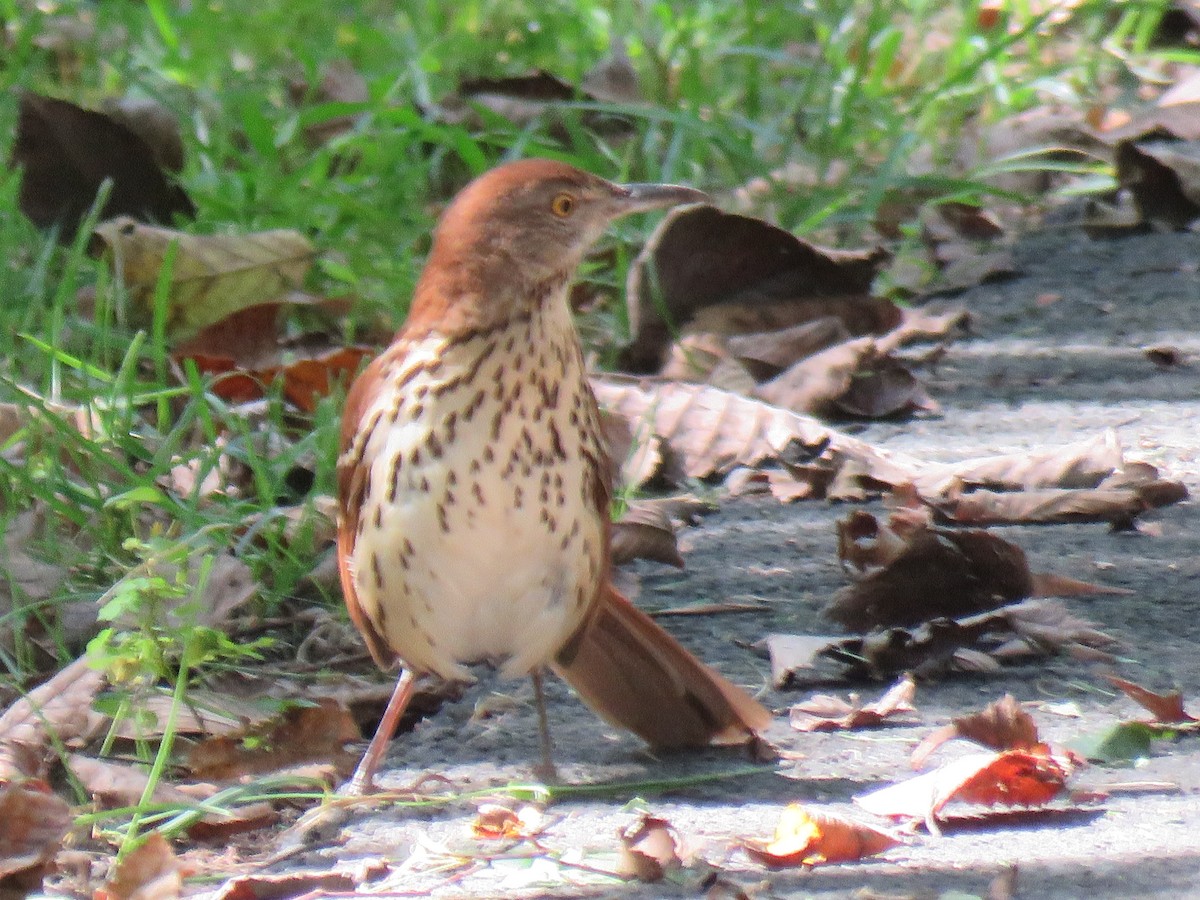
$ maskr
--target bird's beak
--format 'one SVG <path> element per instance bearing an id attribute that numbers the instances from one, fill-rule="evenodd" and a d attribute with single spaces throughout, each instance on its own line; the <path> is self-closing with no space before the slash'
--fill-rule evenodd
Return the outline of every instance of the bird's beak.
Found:
<path id="1" fill-rule="evenodd" d="M 703 192 L 693 188 L 677 185 L 649 183 L 635 183 L 615 186 L 617 190 L 613 211 L 614 217 L 679 205 L 710 202 L 711 198 Z"/>

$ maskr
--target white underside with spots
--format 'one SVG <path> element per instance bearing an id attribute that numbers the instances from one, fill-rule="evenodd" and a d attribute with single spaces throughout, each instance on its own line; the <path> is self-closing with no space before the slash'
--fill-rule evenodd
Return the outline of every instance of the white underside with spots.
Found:
<path id="1" fill-rule="evenodd" d="M 423 370 L 405 384 L 399 404 L 394 392 L 384 391 L 362 417 L 363 431 L 350 451 L 370 467 L 371 497 L 385 498 L 395 478 L 395 499 L 377 512 L 372 500 L 362 510 L 351 565 L 360 606 L 408 667 L 453 679 L 470 679 L 465 663 L 491 661 L 507 676 L 523 675 L 549 661 L 578 627 L 598 582 L 604 534 L 584 465 L 564 465 L 561 457 L 604 459 L 595 439 L 594 401 L 587 390 L 581 357 L 564 302 L 546 305 L 542 316 L 559 320 L 532 328 L 558 337 L 531 347 L 529 322 L 450 346 L 439 336 L 411 345 L 387 377 L 398 381 L 415 366 Z M 435 398 L 437 388 L 463 376 L 475 366 L 475 376 Z M 503 351 L 511 337 L 523 357 L 519 372 L 512 371 L 514 357 Z M 497 440 L 493 435 L 493 416 L 507 405 Z M 586 418 L 586 428 L 570 422 L 572 411 Z"/>

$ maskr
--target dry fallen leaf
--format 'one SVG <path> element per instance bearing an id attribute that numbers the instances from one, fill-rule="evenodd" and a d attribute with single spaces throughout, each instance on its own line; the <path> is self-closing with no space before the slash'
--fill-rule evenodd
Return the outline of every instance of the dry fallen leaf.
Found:
<path id="1" fill-rule="evenodd" d="M 335 700 L 323 699 L 314 706 L 293 707 L 279 720 L 261 724 L 246 732 L 242 739 L 228 735 L 209 738 L 192 747 L 187 756 L 187 768 L 197 780 L 231 781 L 245 775 L 277 771 L 310 762 L 331 763 L 341 772 L 349 774 L 357 760 L 357 755 L 345 746 L 360 739 L 360 732 L 348 710 Z M 244 737 L 255 737 L 252 746 L 247 746 Z"/>
<path id="2" fill-rule="evenodd" d="M 104 674 L 88 666 L 85 658 L 80 658 L 62 669 L 52 678 L 13 703 L 0 718 L 0 781 L 29 773 L 4 771 L 6 751 L 19 744 L 24 752 L 16 751 L 18 755 L 35 754 L 42 756 L 50 743 L 50 732 L 59 741 L 68 746 L 75 746 L 91 738 L 103 727 L 106 718 L 92 711 L 92 702 L 105 682 Z M 13 759 L 11 755 L 7 757 L 10 765 Z"/>
<path id="3" fill-rule="evenodd" d="M 536 806 L 526 804 L 517 809 L 494 803 L 484 803 L 478 807 L 476 816 L 471 825 L 471 830 L 474 837 L 482 839 L 520 839 L 536 836 L 545 828 L 545 819 L 544 812 Z"/>
<path id="4" fill-rule="evenodd" d="M 770 634 L 765 640 L 766 648 L 770 658 L 772 673 L 772 685 L 778 690 L 790 686 L 802 672 L 816 670 L 818 658 L 825 650 L 837 644 L 840 639 L 836 636 L 818 635 Z"/>
<path id="5" fill-rule="evenodd" d="M 0 830 L 0 884 L 10 878 L 33 889 L 40 885 L 43 872 L 57 852 L 73 821 L 73 815 L 70 805 L 49 790 L 43 782 L 28 782 L 21 784 L 0 784 L 0 821 L 5 824 Z"/>
<path id="6" fill-rule="evenodd" d="M 899 454 L 892 454 L 819 424 L 816 420 L 754 400 L 710 387 L 677 383 L 593 378 L 592 384 L 602 405 L 632 422 L 634 434 L 657 434 L 688 478 L 705 478 L 726 474 L 737 466 L 753 466 L 780 460 L 810 463 L 834 475 L 850 461 L 861 466 L 862 478 L 879 485 L 896 485 L 911 482 L 920 464 Z"/>
<path id="7" fill-rule="evenodd" d="M 941 617 L 954 617 L 987 611 L 1030 595 L 1033 583 L 1024 553 L 1018 546 L 985 531 L 924 528 L 910 536 L 904 551 L 850 586 L 839 590 L 822 614 L 854 631 L 865 632 L 878 627 L 909 626 Z"/>
<path id="8" fill-rule="evenodd" d="M 621 842 L 618 870 L 621 874 L 649 883 L 660 881 L 666 873 L 681 868 L 680 843 L 672 825 L 666 820 L 647 814 L 633 824 L 617 832 Z"/>
<path id="9" fill-rule="evenodd" d="M 881 853 L 902 843 L 899 837 L 876 828 L 835 815 L 792 803 L 782 813 L 772 840 L 768 842 L 745 840 L 741 845 L 752 859 L 771 868 L 785 868 L 855 861 Z"/>
<path id="10" fill-rule="evenodd" d="M 678 549 L 675 530 L 668 512 L 661 505 L 633 502 L 621 517 L 612 524 L 610 553 L 612 565 L 619 566 L 636 559 L 643 558 L 682 568 L 684 561 Z"/>
<path id="11" fill-rule="evenodd" d="M 169 249 L 176 246 L 167 299 L 166 328 L 169 340 L 182 341 L 237 311 L 286 299 L 301 299 L 303 295 L 288 294 L 299 289 L 315 255 L 315 248 L 298 230 L 279 230 L 237 235 L 194 235 L 141 224 L 129 218 L 118 218 L 100 223 L 95 234 L 103 242 L 113 271 L 130 293 L 132 307 L 127 313 L 136 321 L 148 321 L 153 313 L 155 289 Z"/>
<path id="12" fill-rule="evenodd" d="M 884 418 L 912 412 L 921 409 L 935 409 L 936 405 L 909 370 L 888 354 L 880 352 L 876 339 L 867 337 L 841 343 L 802 360 L 772 380 L 758 386 L 753 394 L 781 408 L 828 417 Z"/>
<path id="13" fill-rule="evenodd" d="M 1182 693 L 1176 690 L 1161 695 L 1131 681 L 1110 675 L 1105 675 L 1108 681 L 1152 714 L 1156 723 L 1171 724 L 1197 724 L 1200 720 L 1185 711 Z"/>
<path id="14" fill-rule="evenodd" d="M 850 253 L 819 249 L 760 219 L 727 213 L 708 205 L 682 207 L 670 212 L 655 231 L 631 269 L 626 293 L 633 339 L 623 361 L 625 370 L 643 373 L 659 371 L 674 329 L 728 334 L 781 329 L 828 315 L 841 316 L 852 336 L 888 331 L 899 319 L 899 311 L 888 301 L 868 297 L 871 282 L 887 254 L 878 250 Z M 727 303 L 743 321 L 741 327 L 730 326 L 727 313 L 721 313 L 721 323 L 696 319 L 704 310 Z M 770 322 L 758 317 L 763 307 L 772 309 Z"/>
<path id="15" fill-rule="evenodd" d="M 1052 756 L 1043 752 L 1009 750 L 1004 752 L 972 754 L 946 764 L 932 771 L 853 799 L 863 808 L 876 815 L 924 823 L 931 833 L 940 834 L 938 820 L 946 805 L 953 801 L 990 807 L 997 805 L 1035 807 L 1042 806 L 1063 792 L 1074 767 L 1072 760 Z"/>
<path id="16" fill-rule="evenodd" d="M 977 713 L 954 718 L 950 724 L 929 734 L 912 753 L 911 763 L 914 768 L 920 768 L 931 753 L 948 740 L 959 738 L 971 741 L 994 750 L 1033 750 L 1041 746 L 1036 725 L 1029 713 L 1024 710 L 1011 694 L 1006 694 L 1003 698 L 990 704 L 983 710 Z"/>
<path id="17" fill-rule="evenodd" d="M 120 859 L 113 875 L 106 884 L 95 892 L 94 900 L 174 900 L 182 895 L 184 869 L 167 840 L 159 832 L 153 832 L 135 849 Z"/>
<path id="18" fill-rule="evenodd" d="M 111 178 L 111 192 L 101 212 L 101 219 L 128 216 L 145 221 L 170 222 L 175 215 L 194 218 L 196 209 L 185 192 L 164 174 L 154 147 L 136 130 L 109 114 L 84 109 L 66 101 L 26 92 L 21 95 L 16 132 L 9 168 L 23 168 L 18 207 L 36 226 L 46 229 L 58 225 L 58 240 L 69 244 L 94 202 L 103 181 Z"/>
<path id="19" fill-rule="evenodd" d="M 852 694 L 849 702 L 830 695 L 817 695 L 790 708 L 789 718 L 791 726 L 801 732 L 844 730 L 878 727 L 888 718 L 899 713 L 915 711 L 912 702 L 917 686 L 911 676 L 905 675 L 878 700 L 873 703 L 862 705 L 858 694 Z"/>
<path id="20" fill-rule="evenodd" d="M 957 619 L 937 619 L 910 630 L 895 628 L 877 630 L 861 637 L 834 639 L 811 655 L 828 660 L 845 669 L 847 677 L 882 679 L 907 671 L 931 675 L 948 668 L 985 673 L 1000 671 L 1002 661 L 1018 661 L 1062 652 L 1084 660 L 1113 662 L 1110 650 L 1120 643 L 1085 620 L 1073 616 L 1060 601 L 1039 599 L 1008 605 L 995 610 Z"/>

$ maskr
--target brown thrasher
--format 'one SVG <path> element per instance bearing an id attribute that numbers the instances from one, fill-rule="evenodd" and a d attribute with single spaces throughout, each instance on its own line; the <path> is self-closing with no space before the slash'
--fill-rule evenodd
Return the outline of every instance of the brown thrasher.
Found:
<path id="1" fill-rule="evenodd" d="M 533 674 L 544 765 L 553 771 L 539 673 L 551 666 L 602 716 L 661 749 L 745 741 L 770 721 L 763 706 L 700 662 L 610 585 L 608 571 L 610 464 L 567 297 L 569 284 L 586 251 L 614 219 L 630 213 L 708 199 L 691 188 L 653 184 L 617 185 L 559 162 L 527 160 L 501 166 L 476 179 L 457 196 L 442 216 L 406 322 L 389 347 L 359 376 L 347 396 L 338 469 L 340 509 L 338 556 L 346 607 L 378 664 L 386 668 L 401 660 L 403 669 L 382 721 L 347 790 L 355 794 L 367 789 L 412 691 L 414 672 L 432 672 L 446 679 L 471 680 L 466 663 L 492 662 L 505 677 Z"/>

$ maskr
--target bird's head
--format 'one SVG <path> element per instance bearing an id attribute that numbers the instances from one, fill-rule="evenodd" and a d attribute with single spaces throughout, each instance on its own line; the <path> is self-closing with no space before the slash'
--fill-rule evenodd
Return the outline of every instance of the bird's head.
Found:
<path id="1" fill-rule="evenodd" d="M 637 212 L 709 200 L 706 194 L 688 187 L 660 184 L 616 184 L 561 162 L 533 159 L 510 163 L 487 172 L 463 189 L 444 212 L 435 232 L 432 250 L 417 289 L 407 328 L 486 327 L 523 312 L 549 287 L 566 285 L 588 250 L 613 220 Z"/>

